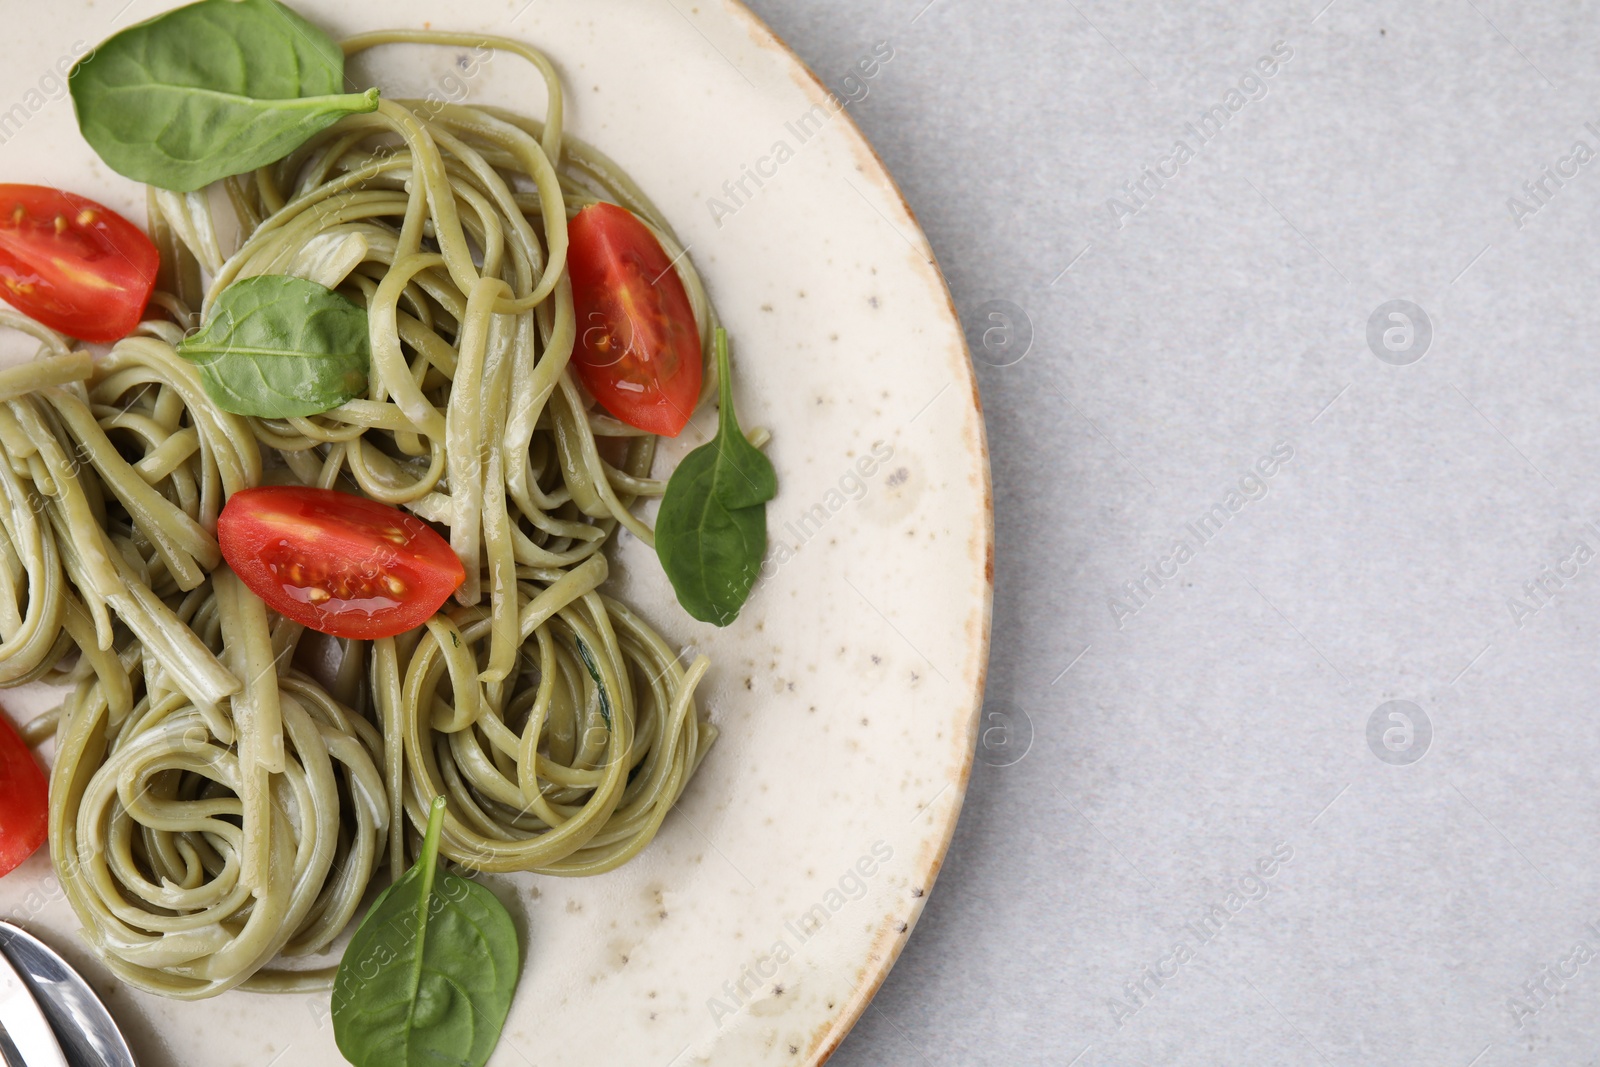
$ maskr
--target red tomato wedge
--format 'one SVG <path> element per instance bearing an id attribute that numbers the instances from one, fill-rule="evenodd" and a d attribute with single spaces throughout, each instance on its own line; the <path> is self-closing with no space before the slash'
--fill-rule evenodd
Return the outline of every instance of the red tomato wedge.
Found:
<path id="1" fill-rule="evenodd" d="M 610 203 L 596 203 L 581 210 L 569 225 L 568 267 L 573 287 L 578 333 L 573 362 L 586 388 L 610 414 L 636 428 L 675 438 L 687 423 L 699 397 L 703 376 L 701 339 L 687 294 L 670 260 L 653 233 L 629 211 Z"/>
<path id="2" fill-rule="evenodd" d="M 35 852 L 45 842 L 47 826 L 47 784 L 45 776 L 33 755 L 5 715 L 0 712 L 0 876 L 10 872 Z"/>
<path id="3" fill-rule="evenodd" d="M 145 233 L 120 215 L 91 200 L 53 188 L 21 184 L 0 184 L 0 297 L 43 325 L 88 342 L 111 342 L 126 336 L 139 322 L 158 277 L 159 253 Z"/>
<path id="4" fill-rule="evenodd" d="M 278 614 L 332 636 L 369 640 L 396 635 L 420 625 L 433 615 L 464 580 L 464 567 L 443 538 L 420 519 L 384 504 L 337 491 L 295 486 L 269 486 L 241 490 L 229 498 L 218 519 L 217 534 L 223 557 L 242 582 Z"/>

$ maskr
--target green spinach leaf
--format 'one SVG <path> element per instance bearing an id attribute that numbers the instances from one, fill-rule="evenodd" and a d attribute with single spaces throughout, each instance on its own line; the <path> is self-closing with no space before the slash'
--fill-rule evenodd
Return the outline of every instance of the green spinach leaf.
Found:
<path id="1" fill-rule="evenodd" d="M 354 1067 L 412 1067 L 416 1065 L 482 1067 L 499 1039 L 517 981 L 520 961 L 515 928 L 506 910 L 488 889 L 439 866 L 437 855 L 445 805 L 442 795 L 432 802 L 422 852 L 415 865 L 375 901 L 346 950 L 335 978 L 331 1012 L 338 1049 Z"/>
<path id="2" fill-rule="evenodd" d="M 277 0 L 204 0 L 145 21 L 116 34 L 73 66 L 69 84 L 81 132 L 105 163 L 123 176 L 173 191 L 190 192 L 211 182 L 276 161 L 343 116 L 376 110 L 379 92 L 345 93 L 343 53 L 333 39 Z"/>
<path id="3" fill-rule="evenodd" d="M 261 275 L 235 282 L 221 293 L 202 327 L 179 344 L 178 353 L 198 366 L 206 393 L 222 408 L 236 414 L 272 418 L 309 415 L 325 411 L 365 392 L 370 359 L 367 310 L 314 281 L 282 275 Z"/>
<path id="4" fill-rule="evenodd" d="M 688 454 L 671 476 L 657 517 L 656 545 L 659 558 L 682 606 L 695 618 L 724 627 L 733 621 L 748 598 L 767 546 L 766 503 L 776 495 L 776 477 L 771 462 L 740 431 L 733 402 L 726 331 L 719 329 L 714 342 L 719 376 L 719 428 L 715 439 Z"/>

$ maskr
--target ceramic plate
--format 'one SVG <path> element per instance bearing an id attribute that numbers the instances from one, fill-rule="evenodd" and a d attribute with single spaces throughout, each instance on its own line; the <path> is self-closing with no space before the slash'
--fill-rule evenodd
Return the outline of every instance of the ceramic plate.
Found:
<path id="1" fill-rule="evenodd" d="M 928 245 L 885 170 L 847 113 L 765 26 L 739 5 L 578 0 L 296 0 L 295 7 L 337 36 L 386 26 L 421 26 L 517 36 L 547 51 L 568 85 L 570 130 L 617 158 L 661 206 L 689 246 L 736 344 L 741 422 L 770 428 L 781 493 L 770 508 L 771 551 L 755 594 L 736 625 L 719 631 L 684 616 L 650 552 L 634 540 L 616 546 L 614 588 L 675 644 L 705 650 L 715 664 L 700 694 L 722 736 L 653 845 L 622 870 L 586 880 L 517 876 L 489 880 L 523 922 L 526 962 L 496 1065 L 801 1065 L 825 1061 L 875 992 L 917 920 L 946 850 L 967 783 L 987 653 L 991 563 L 991 506 L 983 428 L 962 334 Z M 147 1067 L 203 1063 L 216 1067 L 340 1064 L 323 995 L 282 997 L 236 992 L 200 1003 L 175 1003 L 117 986 L 89 957 L 42 854 L 0 882 L 0 910 L 58 946 L 96 982 Z M 59 73 L 104 36 L 173 5 L 162 0 L 57 0 L 13 10 L 0 51 L 0 178 L 60 185 L 143 220 L 143 190 L 106 170 L 79 137 Z M 513 57 L 499 57 L 478 69 L 450 49 L 388 48 L 352 64 L 352 77 L 399 95 L 543 109 L 543 88 Z M 663 471 L 715 428 L 704 414 L 660 458 Z M 39 695 L 1 697 L 20 719 Z"/>

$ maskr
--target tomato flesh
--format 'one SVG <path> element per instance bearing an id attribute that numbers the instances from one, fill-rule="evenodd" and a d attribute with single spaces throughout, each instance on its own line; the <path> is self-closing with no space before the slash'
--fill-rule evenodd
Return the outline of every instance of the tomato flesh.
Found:
<path id="1" fill-rule="evenodd" d="M 369 640 L 396 635 L 422 624 L 435 613 L 466 577 L 461 562 L 441 536 L 420 519 L 384 504 L 338 491 L 296 486 L 268 486 L 243 490 L 230 497 L 218 518 L 217 535 L 224 559 L 245 585 L 277 613 L 325 634 Z"/>
<path id="2" fill-rule="evenodd" d="M 124 337 L 139 323 L 158 276 L 159 252 L 144 232 L 120 215 L 87 198 L 48 187 L 20 184 L 0 184 L 0 297 L 45 326 L 85 341 L 110 342 Z"/>
<path id="3" fill-rule="evenodd" d="M 45 776 L 35 758 L 5 715 L 0 712 L 0 876 L 10 872 L 35 852 L 45 842 L 47 827 L 47 784 Z"/>
<path id="4" fill-rule="evenodd" d="M 688 422 L 699 396 L 703 376 L 701 339 L 687 294 L 672 262 L 652 232 L 628 210 L 609 203 L 596 203 L 581 210 L 569 225 L 568 267 L 573 287 L 578 335 L 573 358 L 580 380 L 605 410 L 623 422 L 651 433 L 675 437 Z"/>

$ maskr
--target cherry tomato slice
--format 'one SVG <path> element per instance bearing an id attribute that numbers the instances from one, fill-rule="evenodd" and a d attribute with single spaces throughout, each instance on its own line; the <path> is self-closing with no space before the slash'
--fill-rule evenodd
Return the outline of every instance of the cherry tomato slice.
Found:
<path id="1" fill-rule="evenodd" d="M 84 341 L 111 342 L 126 336 L 139 322 L 157 279 L 159 253 L 145 233 L 120 215 L 91 200 L 53 188 L 21 184 L 0 184 L 0 297 L 44 325 Z"/>
<path id="2" fill-rule="evenodd" d="M 675 437 L 688 422 L 699 396 L 703 375 L 701 341 L 687 293 L 670 260 L 651 231 L 629 211 L 610 203 L 596 203 L 581 210 L 569 225 L 568 267 L 573 287 L 578 335 L 573 359 L 581 381 L 601 405 L 616 418 L 647 432 Z"/>
<path id="3" fill-rule="evenodd" d="M 218 519 L 217 534 L 223 557 L 243 583 L 277 613 L 325 634 L 369 640 L 396 635 L 425 623 L 464 580 L 464 567 L 442 537 L 419 519 L 387 505 L 338 491 L 295 486 L 270 486 L 245 489 L 230 496 Z"/>
<path id="4" fill-rule="evenodd" d="M 45 842 L 47 827 L 47 784 L 45 776 L 33 755 L 5 715 L 0 712 L 0 876 L 10 872 L 36 851 Z"/>

